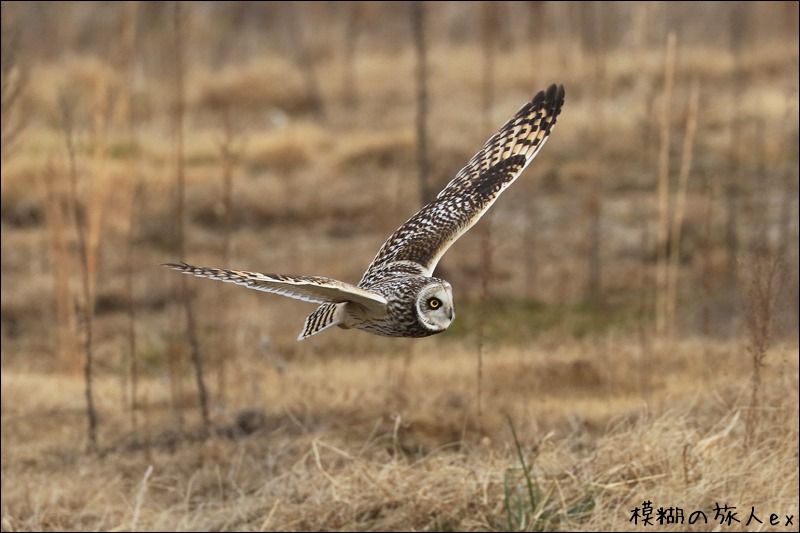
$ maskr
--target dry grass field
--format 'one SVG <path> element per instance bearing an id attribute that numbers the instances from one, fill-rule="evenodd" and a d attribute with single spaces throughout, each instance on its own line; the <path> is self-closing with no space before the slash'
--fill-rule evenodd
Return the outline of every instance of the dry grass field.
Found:
<path id="1" fill-rule="evenodd" d="M 800 523 L 798 337 L 798 3 L 423 3 L 427 111 L 419 116 L 419 46 L 411 3 L 2 3 L 2 310 L 2 497 L 1 531 L 128 530 L 426 531 L 797 530 Z M 269 272 L 323 275 L 355 283 L 389 234 L 420 207 L 418 116 L 427 127 L 427 185 L 437 192 L 520 105 L 552 82 L 566 85 L 565 108 L 545 149 L 481 222 L 446 254 L 436 272 L 454 285 L 457 319 L 446 333 L 425 339 L 388 339 L 336 328 L 299 343 L 295 339 L 312 305 L 174 273 L 159 264 L 184 259 L 196 264 Z"/>

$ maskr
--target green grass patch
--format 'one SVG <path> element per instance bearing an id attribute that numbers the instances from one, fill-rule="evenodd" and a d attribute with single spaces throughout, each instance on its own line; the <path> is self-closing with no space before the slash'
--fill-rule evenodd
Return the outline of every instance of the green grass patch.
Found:
<path id="1" fill-rule="evenodd" d="M 531 467 L 526 462 L 514 425 L 509 415 L 508 421 L 514 442 L 520 468 L 512 468 L 507 470 L 504 477 L 504 496 L 503 505 L 505 513 L 505 521 L 501 521 L 496 524 L 499 531 L 557 531 L 562 521 L 579 521 L 587 518 L 595 508 L 595 497 L 589 493 L 584 494 L 575 502 L 568 506 L 554 498 L 552 489 L 545 491 L 531 473 Z"/>
<path id="2" fill-rule="evenodd" d="M 472 300 L 461 302 L 456 310 L 457 317 L 448 331 L 456 335 L 474 335 L 481 330 L 481 321 L 486 342 L 521 343 L 527 342 L 544 332 L 559 330 L 567 333 L 574 338 L 579 338 L 613 329 L 632 331 L 644 320 L 652 320 L 649 315 L 641 313 L 640 306 L 636 303 L 604 303 L 580 302 L 572 304 L 549 304 L 536 300 L 524 300 L 494 299 L 487 302 Z"/>

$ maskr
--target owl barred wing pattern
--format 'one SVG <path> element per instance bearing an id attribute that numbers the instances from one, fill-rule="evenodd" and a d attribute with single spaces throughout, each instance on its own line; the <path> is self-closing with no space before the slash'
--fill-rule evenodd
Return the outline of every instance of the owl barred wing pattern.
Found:
<path id="1" fill-rule="evenodd" d="M 334 326 L 344 323 L 343 308 L 344 304 L 338 303 L 325 303 L 320 306 L 306 318 L 302 329 L 297 338 L 298 341 L 303 340 L 311 336 Z"/>
<path id="2" fill-rule="evenodd" d="M 544 144 L 552 129 L 561 110 L 565 95 L 563 86 L 553 84 L 545 91 L 538 92 L 531 101 L 522 106 L 515 116 L 505 123 L 502 128 L 487 141 L 484 146 L 440 193 L 438 197 L 451 193 L 464 191 L 476 177 L 512 156 L 525 155 L 524 167 L 532 160 Z"/>
<path id="3" fill-rule="evenodd" d="M 358 329 L 381 336 L 419 338 L 441 333 L 449 327 L 455 316 L 452 286 L 446 281 L 432 276 L 437 263 L 452 244 L 481 218 L 505 189 L 519 176 L 545 143 L 556 121 L 564 101 L 564 87 L 553 85 L 546 91 L 540 92 L 500 129 L 439 194 L 435 200 L 423 208 L 395 231 L 383 245 L 357 286 L 322 277 L 269 274 L 194 266 L 186 263 L 169 263 L 164 265 L 186 274 L 239 284 L 249 288 L 278 294 L 318 304 L 318 308 L 307 317 L 298 341 L 335 326 Z"/>
<path id="4" fill-rule="evenodd" d="M 552 85 L 545 91 L 540 92 L 500 129 L 439 194 L 435 200 L 424 207 L 393 233 L 381 248 L 359 284 L 362 288 L 369 286 L 385 265 L 401 261 L 419 264 L 426 275 L 431 275 L 441 257 L 458 238 L 476 223 L 506 188 L 519 176 L 545 143 L 560 113 L 564 98 L 563 85 Z"/>
<path id="5" fill-rule="evenodd" d="M 322 304 L 331 303 L 354 302 L 375 313 L 380 313 L 385 311 L 387 300 L 379 294 L 330 278 L 321 277 L 269 274 L 194 266 L 186 263 L 167 263 L 163 265 L 184 273 L 226 282 L 235 283 L 253 289 L 274 293 L 309 302 Z"/>

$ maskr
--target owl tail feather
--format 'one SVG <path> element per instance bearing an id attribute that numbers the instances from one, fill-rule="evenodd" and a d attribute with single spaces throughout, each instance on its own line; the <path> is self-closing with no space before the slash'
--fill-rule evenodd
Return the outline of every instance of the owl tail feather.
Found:
<path id="1" fill-rule="evenodd" d="M 326 303 L 319 306 L 314 312 L 309 315 L 297 340 L 303 340 L 313 335 L 323 331 L 331 327 L 344 324 L 346 316 L 345 308 L 347 302 L 341 303 Z"/>

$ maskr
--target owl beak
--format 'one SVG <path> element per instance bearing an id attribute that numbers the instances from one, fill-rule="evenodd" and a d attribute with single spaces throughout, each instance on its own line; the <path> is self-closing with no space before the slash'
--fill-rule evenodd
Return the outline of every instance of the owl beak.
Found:
<path id="1" fill-rule="evenodd" d="M 451 307 L 449 310 L 448 317 L 451 322 L 455 317 L 455 313 L 453 308 Z"/>

